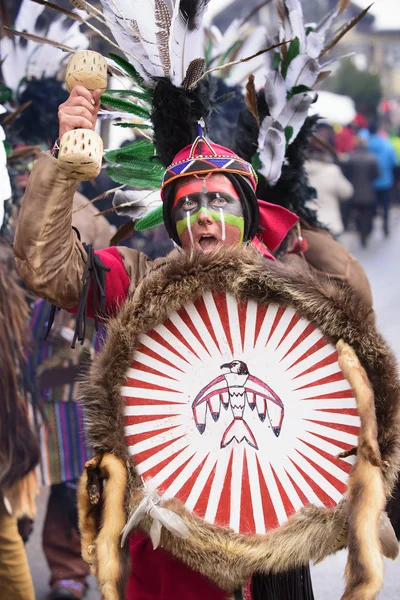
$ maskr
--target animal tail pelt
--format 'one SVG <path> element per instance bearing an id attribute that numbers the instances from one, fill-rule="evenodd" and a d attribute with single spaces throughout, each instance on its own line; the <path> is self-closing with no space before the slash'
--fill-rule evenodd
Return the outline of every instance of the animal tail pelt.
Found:
<path id="1" fill-rule="evenodd" d="M 358 443 L 356 463 L 350 475 L 348 487 L 348 559 L 346 567 L 346 588 L 341 600 L 374 600 L 382 587 L 384 570 L 379 537 L 379 523 L 381 512 L 385 506 L 385 496 L 381 469 L 383 465 L 377 440 L 378 431 L 374 403 L 374 393 L 365 371 L 352 348 L 341 340 L 337 344 L 339 364 L 355 395 L 361 423 Z"/>
<path id="2" fill-rule="evenodd" d="M 126 517 L 124 508 L 127 483 L 127 471 L 123 462 L 113 454 L 105 453 L 101 456 L 97 456 L 86 464 L 85 470 L 81 478 L 78 491 L 79 524 L 82 538 L 82 556 L 91 566 L 92 571 L 96 577 L 103 600 L 123 600 L 125 596 L 124 588 L 125 580 L 123 553 L 119 546 L 120 535 L 126 521 Z"/>

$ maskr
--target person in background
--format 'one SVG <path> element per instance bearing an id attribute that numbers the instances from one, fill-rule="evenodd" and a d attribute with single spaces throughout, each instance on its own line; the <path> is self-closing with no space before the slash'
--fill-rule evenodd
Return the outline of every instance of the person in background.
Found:
<path id="1" fill-rule="evenodd" d="M 343 224 L 340 207 L 340 203 L 345 202 L 350 200 L 353 194 L 353 187 L 343 174 L 339 166 L 335 163 L 334 156 L 334 152 L 324 138 L 319 139 L 320 133 L 319 127 L 317 133 L 318 138 L 312 137 L 310 140 L 310 154 L 309 159 L 306 164 L 306 169 L 310 186 L 314 188 L 317 192 L 318 218 L 334 235 L 340 235 L 343 230 Z"/>
<path id="2" fill-rule="evenodd" d="M 0 172 L 0 362 L 0 597 L 5 600 L 35 600 L 34 588 L 23 541 L 18 526 L 18 519 L 29 521 L 35 517 L 35 498 L 38 492 L 36 469 L 39 458 L 39 445 L 29 420 L 28 397 L 32 390 L 27 373 L 24 348 L 29 344 L 29 337 L 26 326 L 29 310 L 28 298 L 17 273 L 10 245 L 13 234 L 13 199 L 7 165 L 5 161 Z"/>
<path id="3" fill-rule="evenodd" d="M 50 600 L 75 600 L 85 597 L 90 568 L 81 555 L 81 545 L 77 519 L 76 498 L 77 481 L 91 452 L 86 443 L 84 433 L 84 417 L 82 409 L 77 402 L 79 394 L 79 378 L 88 366 L 94 352 L 100 348 L 102 336 L 94 331 L 94 321 L 87 319 L 85 342 L 74 350 L 70 347 L 76 325 L 76 317 L 64 311 L 57 311 L 49 337 L 45 340 L 50 307 L 44 300 L 38 299 L 34 305 L 30 320 L 33 348 L 29 358 L 29 365 L 42 406 L 41 412 L 37 411 L 36 419 L 41 448 L 41 466 L 42 483 L 51 487 L 43 530 L 42 546 L 50 571 Z M 108 245 L 115 230 L 103 216 L 98 216 L 98 211 L 92 204 L 88 205 L 85 197 L 76 192 L 73 199 L 73 210 L 86 206 L 73 214 L 72 222 L 82 241 L 98 248 Z"/>
<path id="4" fill-rule="evenodd" d="M 351 154 L 354 150 L 356 142 L 356 135 L 352 125 L 348 125 L 343 127 L 339 132 L 334 135 L 334 147 L 336 152 L 339 156 Z"/>
<path id="5" fill-rule="evenodd" d="M 397 162 L 396 154 L 392 143 L 379 132 L 376 124 L 370 125 L 370 135 L 368 139 L 368 149 L 375 157 L 379 166 L 380 175 L 374 181 L 374 187 L 376 191 L 376 207 L 383 211 L 383 226 L 385 237 L 389 236 L 390 205 L 391 203 L 391 191 L 394 185 L 394 175 Z"/>
<path id="6" fill-rule="evenodd" d="M 374 186 L 374 182 L 380 175 L 378 163 L 374 155 L 367 149 L 367 141 L 358 136 L 354 153 L 349 158 L 346 165 L 346 174 L 354 187 L 353 207 L 356 212 L 356 218 L 362 246 L 366 247 L 368 238 L 372 232 L 373 224 L 373 219 L 376 202 L 376 192 Z"/>

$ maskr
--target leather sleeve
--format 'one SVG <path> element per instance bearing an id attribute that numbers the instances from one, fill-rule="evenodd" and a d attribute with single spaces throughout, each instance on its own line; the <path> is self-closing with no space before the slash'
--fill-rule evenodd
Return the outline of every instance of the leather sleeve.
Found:
<path id="1" fill-rule="evenodd" d="M 14 241 L 14 251 L 17 269 L 21 278 L 34 293 L 59 307 L 66 308 L 73 308 L 78 302 L 82 286 L 82 277 L 87 255 L 72 226 L 72 205 L 78 182 L 67 177 L 60 169 L 57 160 L 48 153 L 42 153 L 32 170 L 22 204 Z"/>
<path id="2" fill-rule="evenodd" d="M 322 230 L 314 229 L 307 229 L 303 228 L 303 235 L 308 244 L 308 248 L 305 254 L 305 258 L 308 263 L 316 269 L 335 279 L 339 280 L 348 285 L 356 291 L 368 307 L 372 310 L 373 302 L 371 288 L 368 279 L 364 270 L 360 263 L 338 242 L 328 233 Z"/>

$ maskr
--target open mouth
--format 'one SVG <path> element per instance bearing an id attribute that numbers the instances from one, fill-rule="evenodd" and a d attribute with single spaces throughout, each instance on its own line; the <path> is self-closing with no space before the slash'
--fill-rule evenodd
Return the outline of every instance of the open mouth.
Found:
<path id="1" fill-rule="evenodd" d="M 202 249 L 204 251 L 210 250 L 218 244 L 218 242 L 217 238 L 211 235 L 204 235 L 200 237 L 199 241 L 199 245 Z"/>

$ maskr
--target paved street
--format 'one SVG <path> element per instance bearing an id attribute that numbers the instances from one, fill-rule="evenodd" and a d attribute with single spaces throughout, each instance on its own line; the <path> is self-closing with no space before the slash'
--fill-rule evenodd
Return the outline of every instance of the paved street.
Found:
<path id="1" fill-rule="evenodd" d="M 358 240 L 354 234 L 345 234 L 342 241 L 345 245 L 362 263 L 370 280 L 373 290 L 375 307 L 377 314 L 378 325 L 400 360 L 400 321 L 398 315 L 398 309 L 400 298 L 400 209 L 396 209 L 393 213 L 393 226 L 391 238 L 385 240 L 380 231 L 376 231 L 367 250 L 361 249 Z M 339 600 L 344 588 L 344 571 L 347 555 L 343 552 L 312 569 L 316 600 Z M 37 596 L 37 600 L 44 600 L 48 591 L 48 572 L 40 546 L 40 534 L 47 495 L 45 490 L 40 497 L 39 506 L 39 516 L 35 525 L 35 532 L 27 546 L 29 558 L 32 569 Z M 400 563 L 387 561 L 385 585 L 380 595 L 380 600 L 398 600 L 400 596 Z M 95 589 L 95 585 L 92 579 L 92 587 L 87 596 L 88 600 L 98 600 L 99 596 Z"/>

